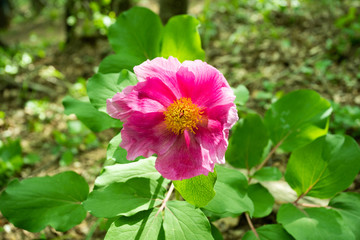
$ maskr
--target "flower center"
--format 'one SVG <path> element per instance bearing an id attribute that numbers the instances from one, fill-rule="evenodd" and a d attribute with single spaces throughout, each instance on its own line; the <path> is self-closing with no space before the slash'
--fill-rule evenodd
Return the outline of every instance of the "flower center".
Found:
<path id="1" fill-rule="evenodd" d="M 185 129 L 187 129 L 195 134 L 194 129 L 198 129 L 196 125 L 201 119 L 201 115 L 203 114 L 203 110 L 195 104 L 193 104 L 190 98 L 184 98 L 184 97 L 175 101 L 168 107 L 164 113 L 165 117 L 165 121 L 167 128 L 173 132 L 178 135 L 183 133 Z"/>

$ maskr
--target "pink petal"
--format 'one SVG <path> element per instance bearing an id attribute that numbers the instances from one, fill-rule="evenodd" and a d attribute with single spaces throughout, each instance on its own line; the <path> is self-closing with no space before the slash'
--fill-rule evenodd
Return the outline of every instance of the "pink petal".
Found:
<path id="1" fill-rule="evenodd" d="M 114 118 L 119 119 L 123 122 L 126 122 L 131 115 L 131 113 L 136 111 L 144 113 L 159 112 L 164 110 L 164 106 L 156 100 L 147 98 L 139 99 L 139 91 L 134 90 L 128 94 L 124 93 L 125 92 L 118 93 L 112 98 L 107 100 L 107 111 L 110 116 Z"/>
<path id="2" fill-rule="evenodd" d="M 141 156 L 148 157 L 154 154 L 162 154 L 166 152 L 172 146 L 176 139 L 176 136 L 171 132 L 167 130 L 164 122 L 164 118 L 163 113 L 159 112 L 155 113 L 150 113 L 144 114 L 140 112 L 134 112 L 128 119 L 128 120 L 123 126 L 121 133 L 122 141 L 120 144 L 121 147 L 127 150 L 128 154 L 127 155 L 127 160 L 134 160 L 136 157 Z"/>
<path id="3" fill-rule="evenodd" d="M 182 67 L 178 70 L 177 75 L 177 80 L 183 96 L 191 98 L 193 102 L 198 105 L 206 108 L 213 107 L 217 105 L 223 105 L 233 103 L 235 99 L 235 96 L 223 75 L 219 71 L 213 67 L 202 61 L 197 60 L 192 62 L 190 61 L 185 61 Z"/>
<path id="4" fill-rule="evenodd" d="M 179 180 L 191 178 L 202 174 L 207 175 L 211 171 L 213 171 L 214 166 L 214 162 L 211 162 L 208 150 L 201 147 L 201 145 L 197 141 L 192 133 L 189 133 L 190 139 L 189 145 L 187 145 L 184 135 L 177 136 L 176 141 L 164 154 L 159 154 L 155 164 L 155 167 L 163 177 L 172 180 Z"/>

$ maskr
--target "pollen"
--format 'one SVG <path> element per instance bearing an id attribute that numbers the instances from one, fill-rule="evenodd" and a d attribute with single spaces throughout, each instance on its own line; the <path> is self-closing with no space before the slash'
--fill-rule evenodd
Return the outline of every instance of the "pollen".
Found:
<path id="1" fill-rule="evenodd" d="M 164 113 L 165 117 L 165 121 L 167 128 L 173 132 L 178 135 L 183 133 L 186 129 L 190 131 L 195 134 L 195 130 L 198 129 L 197 125 L 201 120 L 203 112 L 202 108 L 199 107 L 195 104 L 193 104 L 190 98 L 184 98 L 184 97 L 175 101 L 168 107 Z"/>

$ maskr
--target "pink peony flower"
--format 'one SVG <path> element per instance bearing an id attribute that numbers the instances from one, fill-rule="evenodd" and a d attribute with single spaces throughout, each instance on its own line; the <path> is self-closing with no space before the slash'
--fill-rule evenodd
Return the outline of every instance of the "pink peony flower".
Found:
<path id="1" fill-rule="evenodd" d="M 121 132 L 122 140 L 120 146 L 128 151 L 127 159 L 132 160 L 141 155 L 145 158 L 157 153 L 157 158 L 155 166 L 162 176 L 171 180 L 179 180 L 191 178 L 202 174 L 206 175 L 214 169 L 215 163 L 225 163 L 224 157 L 228 144 L 229 129 L 233 126 L 238 119 L 236 107 L 234 103 L 235 97 L 232 90 L 223 75 L 215 68 L 200 60 L 180 62 L 175 58 L 169 57 L 168 59 L 160 58 L 149 60 L 133 68 L 139 81 L 138 85 L 126 87 L 121 93 L 115 94 L 112 99 L 107 99 L 107 112 L 114 118 L 120 119 L 124 124 Z"/>

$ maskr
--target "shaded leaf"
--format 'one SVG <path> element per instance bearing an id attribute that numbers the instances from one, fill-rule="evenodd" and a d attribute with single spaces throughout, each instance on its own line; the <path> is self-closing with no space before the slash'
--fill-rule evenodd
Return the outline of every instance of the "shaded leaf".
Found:
<path id="1" fill-rule="evenodd" d="M 295 239 L 300 240 L 335 239 L 344 239 L 351 240 L 355 238 L 351 231 L 345 224 L 341 216 L 335 211 L 331 209 L 319 208 L 310 208 L 301 210 L 297 208 L 291 204 L 281 205 L 277 215 L 277 221 L 282 224 L 286 231 L 292 235 Z"/>
<path id="2" fill-rule="evenodd" d="M 95 179 L 95 185 L 98 187 L 104 187 L 116 182 L 125 182 L 129 179 L 138 177 L 143 178 L 148 178 L 154 180 L 158 180 L 161 176 L 159 172 L 154 168 L 156 157 L 149 157 L 149 158 L 141 160 L 137 162 L 132 162 L 129 164 L 117 164 L 109 166 L 104 167 L 101 175 Z"/>
<path id="3" fill-rule="evenodd" d="M 157 205 L 160 204 L 166 190 L 163 186 L 161 181 L 157 181 L 146 178 L 133 178 L 125 182 L 117 182 L 105 187 L 97 189 L 91 192 L 87 200 L 83 203 L 85 208 L 93 215 L 97 217 L 101 217 L 110 218 L 122 215 L 123 216 L 130 216 L 138 212 L 152 208 Z"/>
<path id="4" fill-rule="evenodd" d="M 109 228 L 105 237 L 105 240 L 116 240 L 120 239 L 133 240 L 140 240 L 157 239 L 161 228 L 162 219 L 162 215 L 155 216 L 158 210 L 159 209 L 156 208 L 140 212 L 135 215 L 128 217 L 123 216 L 121 217 L 111 224 L 110 228 Z"/>
<path id="5" fill-rule="evenodd" d="M 265 225 L 260 227 L 256 229 L 257 233 L 259 234 L 260 240 L 292 240 L 294 239 L 290 234 L 285 231 L 283 227 L 279 224 L 268 224 L 270 225 Z M 248 231 L 241 240 L 258 240 L 254 233 L 252 231 Z"/>
<path id="6" fill-rule="evenodd" d="M 223 167 L 219 166 L 216 166 L 215 169 L 217 173 L 217 180 L 214 187 L 216 194 L 214 198 L 204 208 L 204 209 L 223 217 L 228 216 L 237 216 L 244 212 L 249 212 L 251 216 L 254 211 L 254 207 L 252 202 L 247 193 L 247 188 L 248 186 L 246 177 L 242 173 L 237 170 Z"/>
<path id="7" fill-rule="evenodd" d="M 252 178 L 256 179 L 260 181 L 276 181 L 281 179 L 282 175 L 282 174 L 278 168 L 274 167 L 264 167 L 256 171 L 252 177 Z"/>
<path id="8" fill-rule="evenodd" d="M 355 236 L 356 239 L 360 239 L 360 227 L 359 229 L 360 223 L 360 193 L 344 192 L 336 196 L 330 200 L 329 206 L 334 208 L 334 210 L 338 212 L 342 217 L 345 223 L 351 230 Z"/>
<path id="9" fill-rule="evenodd" d="M 147 59 L 151 59 L 159 56 L 161 36 L 163 27 L 159 17 L 147 8 L 138 7 L 134 7 L 120 14 L 114 24 L 110 26 L 108 36 L 109 41 L 114 51 L 118 54 L 120 54 L 126 57 L 131 56 L 131 60 L 134 62 L 142 62 Z"/>
<path id="10" fill-rule="evenodd" d="M 87 90 L 91 104 L 98 110 L 106 113 L 106 100 L 113 97 L 117 93 L 122 91 L 125 87 L 132 85 L 136 85 L 138 81 L 135 75 L 127 70 L 123 70 L 119 73 L 115 73 L 107 74 L 98 73 L 91 77 L 88 81 L 87 86 Z"/>
<path id="11" fill-rule="evenodd" d="M 100 112 L 93 107 L 90 102 L 83 102 L 79 100 L 73 98 L 67 95 L 63 100 L 63 104 L 65 109 L 64 113 L 68 115 L 71 114 L 75 114 L 80 121 L 94 132 L 99 132 L 113 127 L 118 128 L 122 127 L 122 123 L 119 120 L 111 118 L 109 115 L 103 112 Z"/>
<path id="12" fill-rule="evenodd" d="M 226 159 L 229 163 L 235 167 L 251 169 L 253 167 L 261 163 L 264 149 L 267 145 L 269 140 L 267 131 L 260 116 L 256 114 L 248 114 L 245 118 L 238 122 L 232 129 L 233 132 L 230 138 L 228 148 L 226 152 Z"/>
<path id="13" fill-rule="evenodd" d="M 39 232 L 48 225 L 52 226 L 59 231 L 66 231 L 78 224 L 86 217 L 86 212 L 81 204 L 82 201 L 86 200 L 89 191 L 89 187 L 84 178 L 74 172 L 68 171 L 52 176 L 29 178 L 22 181 L 15 180 L 10 183 L 6 189 L 0 196 L 0 209 L 3 215 L 12 223 L 17 227 L 33 232 Z"/>
<path id="14" fill-rule="evenodd" d="M 133 72 L 133 68 L 143 62 L 143 58 L 139 58 L 139 57 L 122 53 L 118 53 L 120 54 L 113 54 L 106 57 L 102 60 L 99 66 L 98 72 L 101 73 L 105 74 L 110 73 L 119 73 L 124 69 L 128 70 Z"/>
<path id="15" fill-rule="evenodd" d="M 265 188 L 260 184 L 259 183 L 255 184 L 249 185 L 248 190 L 248 195 L 252 201 L 254 205 L 254 210 L 253 217 L 258 218 L 264 217 L 268 215 L 272 212 L 273 205 L 274 203 L 274 199 L 273 197 L 266 188 Z"/>

